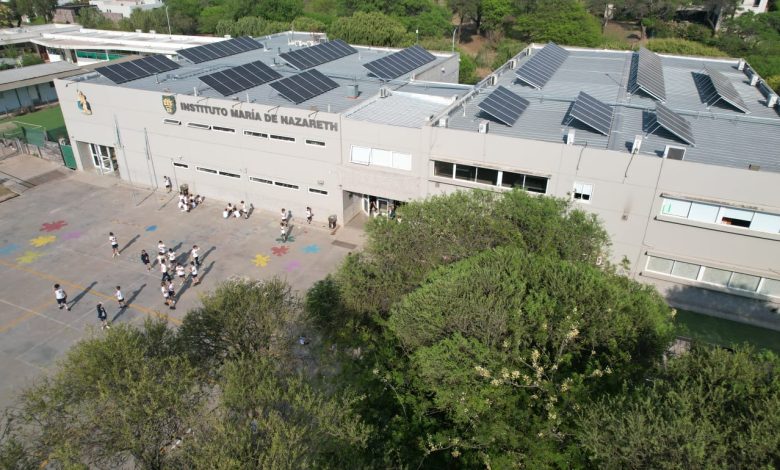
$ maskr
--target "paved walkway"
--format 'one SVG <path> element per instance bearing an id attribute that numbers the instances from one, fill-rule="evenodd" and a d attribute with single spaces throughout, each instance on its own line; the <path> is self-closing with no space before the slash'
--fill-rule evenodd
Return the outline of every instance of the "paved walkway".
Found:
<path id="1" fill-rule="evenodd" d="M 148 317 L 166 315 L 172 324 L 180 324 L 185 313 L 199 304 L 199 294 L 211 290 L 219 282 L 234 275 L 258 279 L 280 276 L 301 292 L 336 268 L 348 252 L 363 244 L 363 232 L 350 226 L 331 233 L 323 223 L 308 225 L 301 218 L 293 219 L 290 242 L 281 244 L 276 213 L 256 211 L 250 219 L 221 219 L 224 202 L 209 200 L 188 214 L 178 211 L 175 194 L 131 189 L 114 178 L 71 171 L 33 157 L 21 156 L 0 160 L 0 171 L 15 176 L 6 184 L 18 185 L 18 180 L 35 182 L 37 186 L 25 187 L 21 196 L 0 203 L 0 368 L 0 410 L 9 405 L 17 390 L 32 378 L 50 369 L 75 341 L 86 336 L 100 334 L 95 308 L 97 302 L 102 300 L 114 322 L 141 322 Z M 146 271 L 139 259 L 140 250 L 145 249 L 154 260 L 158 239 L 175 250 L 183 262 L 194 243 L 201 248 L 201 286 L 192 286 L 188 281 L 177 293 L 179 300 L 176 310 L 169 310 L 162 302 L 159 270 Z M 71 311 L 57 310 L 52 287 L 56 282 L 67 290 Z M 108 236 L 109 230 L 114 232 L 120 244 L 121 256 L 112 259 Z M 116 285 L 121 286 L 130 306 L 121 310 L 112 294 Z"/>

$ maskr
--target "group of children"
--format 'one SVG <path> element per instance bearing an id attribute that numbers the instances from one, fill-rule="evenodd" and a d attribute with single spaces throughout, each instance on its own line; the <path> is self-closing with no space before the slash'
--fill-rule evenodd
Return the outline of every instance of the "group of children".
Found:
<path id="1" fill-rule="evenodd" d="M 232 217 L 237 218 L 249 219 L 249 214 L 253 208 L 251 204 L 248 205 L 242 200 L 239 205 L 234 205 L 230 203 L 224 208 L 223 213 L 223 218 L 227 219 Z"/>
<path id="2" fill-rule="evenodd" d="M 205 197 L 198 195 L 192 195 L 180 194 L 179 197 L 178 208 L 183 212 L 188 212 L 204 202 Z"/>
<path id="3" fill-rule="evenodd" d="M 173 248 L 167 248 L 161 239 L 158 243 L 158 254 L 157 259 L 162 276 L 161 283 L 161 290 L 164 299 L 164 303 L 172 309 L 176 306 L 174 276 L 179 278 L 180 282 L 179 287 L 183 286 L 186 281 L 187 273 L 187 268 L 186 263 L 178 263 L 177 256 Z M 189 273 L 193 282 L 193 286 L 200 284 L 199 274 L 200 260 L 199 247 L 194 244 L 190 252 L 192 259 L 189 264 Z M 151 271 L 151 264 L 149 255 L 145 250 L 141 250 L 141 261 L 146 266 L 148 271 Z"/>
<path id="4" fill-rule="evenodd" d="M 71 309 L 67 302 L 67 294 L 60 284 L 54 284 L 54 293 L 56 301 L 60 310 L 66 308 L 69 312 Z M 101 329 L 110 329 L 107 312 L 101 301 L 96 304 L 97 316 L 101 323 Z M 121 286 L 117 286 L 114 295 L 118 302 L 120 309 L 126 308 L 127 304 L 124 295 L 121 290 Z"/>
<path id="5" fill-rule="evenodd" d="M 292 217 L 292 212 L 282 207 L 281 212 L 280 233 L 282 242 L 287 242 L 289 236 L 290 230 L 290 224 Z M 313 213 L 311 207 L 307 206 L 305 212 L 305 217 L 307 221 L 307 224 L 311 224 L 313 217 Z"/>

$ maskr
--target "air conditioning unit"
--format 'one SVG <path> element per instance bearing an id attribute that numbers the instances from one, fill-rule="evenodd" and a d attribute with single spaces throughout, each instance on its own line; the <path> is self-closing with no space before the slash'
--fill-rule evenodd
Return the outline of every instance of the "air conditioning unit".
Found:
<path id="1" fill-rule="evenodd" d="M 576 131 L 575 129 L 569 129 L 567 133 L 566 140 L 566 146 L 570 146 L 574 144 Z"/>
<path id="2" fill-rule="evenodd" d="M 777 104 L 778 100 L 778 95 L 774 94 L 770 94 L 767 100 L 767 106 L 771 108 L 772 107 L 773 107 Z"/>
<path id="3" fill-rule="evenodd" d="M 737 68 L 741 71 L 744 70 L 746 63 L 747 62 L 743 59 L 739 59 Z"/>
<path id="4" fill-rule="evenodd" d="M 489 127 L 489 121 L 481 121 L 479 124 L 479 133 L 484 134 L 488 133 Z"/>
<path id="5" fill-rule="evenodd" d="M 443 117 L 438 120 L 438 127 L 442 127 L 446 128 L 447 126 L 448 121 L 447 117 Z"/>
<path id="6" fill-rule="evenodd" d="M 643 140 L 643 137 L 640 135 L 636 135 L 634 141 L 632 145 L 631 152 L 632 155 L 635 155 L 640 151 Z"/>
<path id="7" fill-rule="evenodd" d="M 755 72 L 754 71 L 751 75 L 750 80 L 750 84 L 751 86 L 755 86 L 758 83 L 759 79 L 759 75 Z"/>
<path id="8" fill-rule="evenodd" d="M 489 86 L 493 86 L 496 85 L 497 81 L 497 76 L 495 75 L 491 75 L 488 79 L 488 84 Z"/>
<path id="9" fill-rule="evenodd" d="M 390 90 L 389 90 L 385 87 L 381 87 L 379 91 L 379 94 L 380 98 L 386 98 L 391 95 Z"/>
<path id="10" fill-rule="evenodd" d="M 515 69 L 517 65 L 517 63 L 516 59 L 513 59 L 509 61 L 509 68 L 511 69 Z"/>

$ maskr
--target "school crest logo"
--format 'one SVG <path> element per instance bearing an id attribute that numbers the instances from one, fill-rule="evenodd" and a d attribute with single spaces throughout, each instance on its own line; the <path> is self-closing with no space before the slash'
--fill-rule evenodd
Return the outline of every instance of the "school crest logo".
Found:
<path id="1" fill-rule="evenodd" d="M 162 103 L 165 110 L 168 114 L 175 114 L 177 107 L 176 102 L 175 95 L 162 95 Z"/>
<path id="2" fill-rule="evenodd" d="M 91 107 L 85 95 L 80 91 L 78 91 L 77 96 L 77 107 L 83 114 L 88 115 L 92 115 Z"/>

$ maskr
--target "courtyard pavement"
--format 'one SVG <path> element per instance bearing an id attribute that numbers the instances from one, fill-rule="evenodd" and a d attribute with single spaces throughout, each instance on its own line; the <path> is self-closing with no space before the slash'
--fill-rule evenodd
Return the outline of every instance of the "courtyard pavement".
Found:
<path id="1" fill-rule="evenodd" d="M 176 194 L 129 187 L 114 177 L 75 172 L 34 157 L 18 156 L 0 160 L 0 182 L 22 194 L 0 203 L 0 411 L 10 406 L 19 390 L 40 374 L 51 371 L 70 346 L 82 338 L 102 334 L 96 315 L 96 303 L 102 301 L 114 323 L 141 323 L 147 317 L 167 316 L 171 325 L 179 325 L 187 311 L 199 305 L 199 294 L 212 290 L 219 282 L 233 276 L 266 279 L 276 276 L 286 279 L 301 295 L 315 282 L 334 270 L 348 253 L 364 244 L 362 230 L 343 226 L 333 233 L 327 229 L 324 219 L 308 226 L 302 216 L 304 208 L 293 208 L 291 239 L 285 244 L 279 240 L 278 213 L 255 211 L 249 219 L 222 219 L 223 201 L 209 200 L 189 213 L 178 211 Z M 140 261 L 140 251 L 145 248 L 154 262 L 158 240 L 175 249 L 180 261 L 186 260 L 192 244 L 198 244 L 201 254 L 200 285 L 193 287 L 189 281 L 179 288 L 176 310 L 170 310 L 163 304 L 160 289 L 161 276 L 156 264 L 149 273 Z M 71 311 L 58 310 L 53 292 L 54 283 L 60 283 L 68 294 Z M 118 238 L 121 256 L 112 258 L 108 237 L 111 230 Z M 128 308 L 120 309 L 113 295 L 118 284 L 128 302 Z"/>

